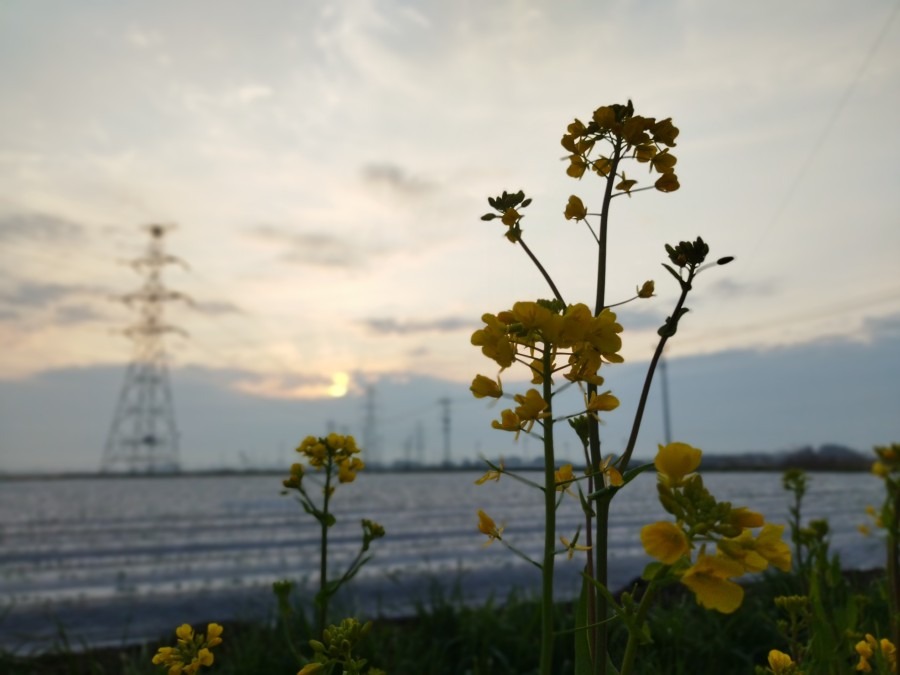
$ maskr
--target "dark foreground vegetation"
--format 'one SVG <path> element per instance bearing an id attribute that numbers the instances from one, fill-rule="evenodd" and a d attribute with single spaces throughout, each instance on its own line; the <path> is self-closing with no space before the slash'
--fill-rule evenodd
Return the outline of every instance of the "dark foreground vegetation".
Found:
<path id="1" fill-rule="evenodd" d="M 538 599 L 514 595 L 500 602 L 489 600 L 481 607 L 465 607 L 455 594 L 435 590 L 428 603 L 419 607 L 416 616 L 400 620 L 377 620 L 358 652 L 392 675 L 524 675 L 535 672 L 535 651 L 540 632 L 540 612 Z M 653 644 L 641 650 L 636 672 L 645 674 L 754 673 L 754 667 L 765 664 L 769 649 L 789 650 L 775 623 L 786 618 L 775 606 L 775 597 L 809 594 L 809 581 L 796 574 L 773 572 L 746 586 L 746 596 L 742 607 L 732 615 L 713 615 L 696 604 L 694 596 L 680 585 L 672 586 L 652 614 L 650 625 Z M 837 615 L 832 626 L 818 626 L 818 649 L 833 649 L 839 672 L 854 672 L 855 661 L 849 656 L 861 632 L 852 628 L 855 614 L 865 613 L 867 626 L 889 626 L 885 577 L 882 571 L 840 573 L 836 560 L 821 571 L 821 586 L 814 591 L 828 614 Z M 310 652 L 300 636 L 312 633 L 308 620 L 298 612 L 286 623 L 225 623 L 224 642 L 217 650 L 215 666 L 202 672 L 225 675 L 294 674 L 301 668 L 285 641 L 292 635 L 295 649 Z M 148 675 L 164 672 L 150 661 L 159 646 L 172 642 L 168 634 L 157 643 L 77 653 L 63 646 L 47 654 L 26 659 L 0 654 L 0 672 L 10 675 Z M 574 652 L 572 635 L 557 636 L 553 673 L 573 673 Z M 619 626 L 612 631 L 613 653 L 623 650 L 627 633 Z M 570 625 L 571 604 L 559 604 L 560 625 Z M 831 628 L 846 633 L 829 640 L 826 632 Z"/>

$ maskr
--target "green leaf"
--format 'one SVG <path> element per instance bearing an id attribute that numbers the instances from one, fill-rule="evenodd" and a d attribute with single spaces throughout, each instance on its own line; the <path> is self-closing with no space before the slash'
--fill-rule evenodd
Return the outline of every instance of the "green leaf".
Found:
<path id="1" fill-rule="evenodd" d="M 624 485 L 626 485 L 643 472 L 655 468 L 655 464 L 651 462 L 639 466 L 632 469 L 626 470 L 623 474 Z"/>
<path id="2" fill-rule="evenodd" d="M 490 221 L 498 217 L 497 214 L 489 213 L 482 216 L 481 215 L 481 220 L 486 221 Z"/>
<path id="3" fill-rule="evenodd" d="M 646 581 L 651 581 L 667 566 L 663 563 L 654 561 L 647 564 L 640 577 Z"/>
<path id="4" fill-rule="evenodd" d="M 588 598 L 590 590 L 586 576 L 582 581 L 582 587 L 576 607 L 574 640 L 575 658 L 575 664 L 574 675 L 591 675 L 593 671 L 589 640 L 590 634 L 588 628 Z"/>
<path id="5" fill-rule="evenodd" d="M 669 271 L 672 276 L 678 281 L 680 285 L 684 285 L 684 281 L 680 275 L 670 266 L 668 264 L 662 263 L 662 266 Z"/>

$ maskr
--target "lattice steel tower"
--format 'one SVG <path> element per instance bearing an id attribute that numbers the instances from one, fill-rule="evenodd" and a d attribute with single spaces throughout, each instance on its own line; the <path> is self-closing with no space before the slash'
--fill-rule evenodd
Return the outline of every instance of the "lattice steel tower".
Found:
<path id="1" fill-rule="evenodd" d="M 146 473 L 176 471 L 180 468 L 179 442 L 163 338 L 166 333 L 175 332 L 185 334 L 181 329 L 166 324 L 163 318 L 165 303 L 174 300 L 190 300 L 184 294 L 167 289 L 162 282 L 162 269 L 170 263 L 185 265 L 180 259 L 165 253 L 164 236 L 172 226 L 154 224 L 143 227 L 150 233 L 150 241 L 145 255 L 130 261 L 130 265 L 145 279 L 141 289 L 117 298 L 136 310 L 139 316 L 138 321 L 122 332 L 133 341 L 133 357 L 128 366 L 103 454 L 102 471 L 124 470 L 134 473 Z"/>

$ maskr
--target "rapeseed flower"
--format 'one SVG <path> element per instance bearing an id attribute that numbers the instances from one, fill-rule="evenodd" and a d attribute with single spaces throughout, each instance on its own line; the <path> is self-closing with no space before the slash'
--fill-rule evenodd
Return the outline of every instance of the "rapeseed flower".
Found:
<path id="1" fill-rule="evenodd" d="M 888 667 L 890 672 L 897 673 L 896 653 L 896 649 L 894 644 L 889 640 L 883 637 L 880 641 L 870 634 L 866 634 L 864 640 L 859 642 L 855 645 L 855 650 L 859 656 L 860 660 L 855 669 L 862 672 L 872 672 L 872 661 L 883 660 Z"/>
<path id="2" fill-rule="evenodd" d="M 211 666 L 214 662 L 214 656 L 209 649 L 222 643 L 223 627 L 215 623 L 209 623 L 206 634 L 196 634 L 190 624 L 183 624 L 176 629 L 177 645 L 173 647 L 161 647 L 153 657 L 151 662 L 155 665 L 166 666 L 168 675 L 195 675 L 202 666 Z"/>
<path id="3" fill-rule="evenodd" d="M 700 466 L 702 451 L 687 444 L 678 442 L 674 442 L 666 445 L 659 445 L 655 463 L 661 482 L 670 487 L 676 487 L 682 484 L 686 476 L 694 472 Z"/>
<path id="4" fill-rule="evenodd" d="M 729 579 L 741 576 L 744 572 L 743 566 L 735 560 L 722 556 L 712 556 L 701 553 L 695 563 L 685 571 L 680 581 L 694 592 L 697 602 L 702 606 L 727 614 L 734 612 L 740 605 L 743 599 L 744 591 L 742 587 Z"/>
<path id="5" fill-rule="evenodd" d="M 578 536 L 577 532 L 572 541 L 568 540 L 565 536 L 560 536 L 560 540 L 566 550 L 567 555 L 567 559 L 571 560 L 573 558 L 575 551 L 589 551 L 593 547 L 577 544 Z"/>
<path id="6" fill-rule="evenodd" d="M 488 545 L 495 540 L 502 540 L 503 526 L 498 527 L 495 523 L 493 519 L 482 510 L 478 510 L 478 529 L 488 537 L 488 542 L 484 545 Z"/>
<path id="7" fill-rule="evenodd" d="M 650 555 L 666 565 L 672 565 L 690 552 L 690 543 L 682 528 L 674 523 L 663 521 L 643 526 L 640 535 L 645 551 Z"/>
<path id="8" fill-rule="evenodd" d="M 771 649 L 768 655 L 768 661 L 769 667 L 773 675 L 801 675 L 797 670 L 797 666 L 791 657 L 787 654 L 776 649 Z"/>

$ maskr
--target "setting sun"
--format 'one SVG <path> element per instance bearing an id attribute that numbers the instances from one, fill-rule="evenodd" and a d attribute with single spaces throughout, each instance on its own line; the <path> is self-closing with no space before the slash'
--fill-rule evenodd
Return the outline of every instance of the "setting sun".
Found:
<path id="1" fill-rule="evenodd" d="M 337 398 L 343 397 L 348 392 L 349 374 L 342 372 L 337 372 L 332 377 L 332 384 L 328 387 L 327 392 L 330 396 Z"/>

